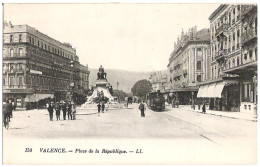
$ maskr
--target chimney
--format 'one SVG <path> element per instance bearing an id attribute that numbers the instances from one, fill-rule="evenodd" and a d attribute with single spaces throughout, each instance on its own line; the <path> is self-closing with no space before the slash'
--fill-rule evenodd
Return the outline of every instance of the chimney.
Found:
<path id="1" fill-rule="evenodd" d="M 191 28 L 189 32 L 189 39 L 192 40 L 193 40 L 193 28 Z"/>
<path id="2" fill-rule="evenodd" d="M 176 47 L 176 42 L 174 42 L 174 50 Z"/>
<path id="3" fill-rule="evenodd" d="M 9 25 L 12 26 L 11 20 L 10 22 L 9 20 Z"/>
<path id="4" fill-rule="evenodd" d="M 197 26 L 194 27 L 194 32 L 193 36 L 196 40 L 197 36 Z"/>

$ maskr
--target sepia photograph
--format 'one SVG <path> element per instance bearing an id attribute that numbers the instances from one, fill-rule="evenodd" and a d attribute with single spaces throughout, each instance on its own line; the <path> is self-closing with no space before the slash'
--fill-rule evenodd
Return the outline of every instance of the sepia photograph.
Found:
<path id="1" fill-rule="evenodd" d="M 2 94 L 2 165 L 179 165 L 258 165 L 257 133 L 258 127 L 257 44 L 257 3 L 118 3 L 2 3 Z"/>

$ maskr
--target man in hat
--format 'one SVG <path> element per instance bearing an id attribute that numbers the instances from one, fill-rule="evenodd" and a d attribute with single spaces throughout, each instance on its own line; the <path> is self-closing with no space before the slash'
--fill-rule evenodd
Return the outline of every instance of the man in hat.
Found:
<path id="1" fill-rule="evenodd" d="M 62 105 L 63 117 L 64 120 L 66 120 L 66 111 L 67 113 L 66 109 L 67 105 L 65 101 L 64 101 Z"/>
<path id="2" fill-rule="evenodd" d="M 54 108 L 53 103 L 52 101 L 48 106 L 47 111 L 48 109 L 50 120 L 51 121 L 53 121 L 53 106 Z"/>
<path id="3" fill-rule="evenodd" d="M 67 107 L 68 116 L 68 120 L 71 119 L 72 121 L 72 105 L 70 101 L 69 102 L 69 103 Z"/>
<path id="4" fill-rule="evenodd" d="M 60 120 L 60 112 L 61 108 L 59 102 L 57 102 L 55 107 L 56 113 L 56 117 L 57 121 Z"/>
<path id="5" fill-rule="evenodd" d="M 144 112 L 146 108 L 143 100 L 142 100 L 139 106 L 140 107 L 138 107 L 141 112 L 141 117 L 145 117 L 145 113 Z"/>

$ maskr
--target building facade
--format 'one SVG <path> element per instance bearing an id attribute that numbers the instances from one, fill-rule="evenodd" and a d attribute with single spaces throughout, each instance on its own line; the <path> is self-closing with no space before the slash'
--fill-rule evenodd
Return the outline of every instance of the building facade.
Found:
<path id="1" fill-rule="evenodd" d="M 174 50 L 170 56 L 168 65 L 169 81 L 168 89 L 170 92 L 170 96 L 172 96 L 179 99 L 180 104 L 189 104 L 193 103 L 196 97 L 199 87 L 198 85 L 209 78 L 209 57 L 210 53 L 209 46 L 210 42 L 209 29 L 203 29 L 197 32 L 197 27 L 195 26 L 185 33 L 182 31 L 181 37 L 177 39 L 177 43 L 174 44 Z"/>
<path id="2" fill-rule="evenodd" d="M 243 37 L 245 32 L 244 27 L 245 18 L 243 12 L 244 5 L 239 4 L 235 5 L 225 4 L 226 5 L 221 5 L 213 12 L 209 18 L 210 22 L 211 52 L 210 80 L 207 81 L 201 84 L 198 97 L 209 98 L 210 100 L 210 109 L 220 110 L 239 111 L 241 108 L 241 103 L 243 91 L 246 92 L 246 96 L 249 96 L 249 89 L 252 90 L 252 89 L 249 85 L 243 86 L 244 77 L 242 73 L 247 73 L 245 69 L 248 68 L 245 66 L 251 67 L 250 63 L 254 62 L 255 63 L 249 71 L 253 71 L 250 76 L 251 80 L 255 73 L 257 65 L 256 64 L 257 57 L 256 50 L 252 50 L 251 54 L 243 49 L 245 46 L 245 42 L 243 42 Z M 247 56 L 242 56 L 244 51 Z M 256 45 L 252 48 L 256 49 Z"/>
<path id="3" fill-rule="evenodd" d="M 158 71 L 156 72 L 155 72 L 151 74 L 149 79 L 152 85 L 152 92 L 157 92 L 158 90 L 162 93 L 165 93 L 167 88 L 167 75 L 166 71 Z"/>
<path id="4" fill-rule="evenodd" d="M 241 29 L 241 54 L 239 58 L 240 62 L 235 67 L 223 70 L 228 74 L 233 74 L 238 76 L 239 102 L 240 112 L 254 113 L 256 111 L 257 97 L 257 5 L 240 5 Z"/>
<path id="5" fill-rule="evenodd" d="M 55 101 L 66 100 L 68 92 L 77 96 L 79 90 L 78 86 L 80 82 L 78 66 L 79 62 L 79 58 L 76 54 L 76 49 L 72 47 L 69 43 L 62 43 L 50 37 L 27 25 L 13 25 L 10 23 L 5 22 L 3 30 L 3 81 L 3 100 L 7 99 L 12 100 L 17 107 L 24 108 L 29 105 L 41 104 L 42 101 L 48 98 L 54 99 Z"/>

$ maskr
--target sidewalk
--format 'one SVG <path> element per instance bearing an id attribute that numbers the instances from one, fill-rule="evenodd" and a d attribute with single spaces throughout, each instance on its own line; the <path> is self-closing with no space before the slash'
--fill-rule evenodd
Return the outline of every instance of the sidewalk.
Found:
<path id="1" fill-rule="evenodd" d="M 256 115 L 255 115 L 251 113 L 236 112 L 224 111 L 209 110 L 207 106 L 206 113 L 207 114 L 217 116 L 227 117 L 230 118 L 235 119 L 239 119 L 244 120 L 257 122 L 257 118 Z M 195 112 L 200 113 L 202 113 L 202 109 L 198 110 L 198 108 L 197 104 L 195 110 L 191 109 L 191 105 L 180 105 L 179 108 L 180 109 L 182 110 L 183 109 L 187 111 Z M 169 107 L 171 108 L 170 105 Z"/>

